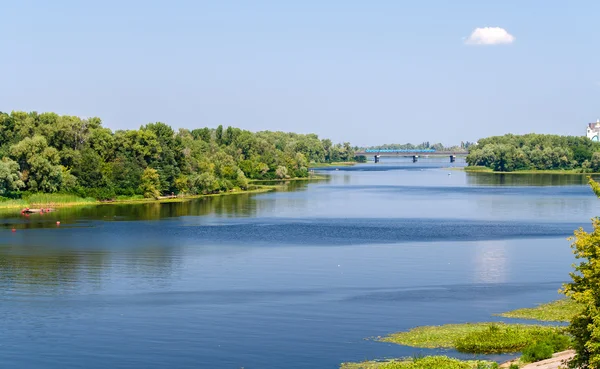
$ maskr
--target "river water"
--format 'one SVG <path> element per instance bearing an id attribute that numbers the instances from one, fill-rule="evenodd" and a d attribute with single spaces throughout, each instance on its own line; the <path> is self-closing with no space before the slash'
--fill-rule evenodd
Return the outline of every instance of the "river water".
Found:
<path id="1" fill-rule="evenodd" d="M 64 209 L 52 214 L 24 217 L 10 212 L 3 215 L 0 233 L 0 368 L 337 368 L 341 362 L 439 352 L 377 342 L 368 338 L 423 325 L 497 320 L 494 314 L 556 299 L 561 283 L 567 281 L 573 259 L 567 239 L 577 227 L 589 228 L 590 218 L 600 214 L 600 204 L 581 176 L 472 174 L 447 169 L 448 163 L 432 160 L 416 163 L 400 161 L 321 170 L 330 178 L 315 183 L 292 183 L 288 190 L 256 195 L 225 196 L 172 204 L 109 205 Z"/>

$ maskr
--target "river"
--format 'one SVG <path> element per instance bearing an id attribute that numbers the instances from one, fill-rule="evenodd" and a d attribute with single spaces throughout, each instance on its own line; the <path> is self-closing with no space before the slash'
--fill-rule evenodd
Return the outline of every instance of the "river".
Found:
<path id="1" fill-rule="evenodd" d="M 584 176 L 550 175 L 499 175 L 448 170 L 446 161 L 426 160 L 417 163 L 398 161 L 319 170 L 329 179 L 311 183 L 293 182 L 287 191 L 208 198 L 181 203 L 95 206 L 64 209 L 52 214 L 23 216 L 9 212 L 3 215 L 0 233 L 0 368 L 246 368 L 337 368 L 341 362 L 436 353 L 365 339 L 421 325 L 498 320 L 492 314 L 554 300 L 562 282 L 567 281 L 573 259 L 567 238 L 579 226 L 589 228 L 590 218 L 600 214 L 600 203 L 586 185 Z"/>

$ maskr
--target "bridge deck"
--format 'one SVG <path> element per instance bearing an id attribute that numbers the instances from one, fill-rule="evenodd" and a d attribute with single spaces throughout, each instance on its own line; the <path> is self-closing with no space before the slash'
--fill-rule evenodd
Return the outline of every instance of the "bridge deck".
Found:
<path id="1" fill-rule="evenodd" d="M 372 156 L 376 155 L 383 156 L 448 156 L 452 155 L 461 156 L 465 156 L 469 153 L 466 151 L 439 151 L 429 152 L 409 151 L 387 152 L 370 152 L 360 151 L 355 153 L 355 155 L 360 156 Z"/>

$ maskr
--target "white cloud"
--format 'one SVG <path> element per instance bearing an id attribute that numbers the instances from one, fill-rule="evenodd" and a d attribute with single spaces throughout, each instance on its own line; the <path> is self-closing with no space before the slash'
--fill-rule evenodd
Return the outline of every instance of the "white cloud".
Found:
<path id="1" fill-rule="evenodd" d="M 465 40 L 465 44 L 470 45 L 489 45 L 506 44 L 510 44 L 515 41 L 515 37 L 507 32 L 505 29 L 498 27 L 486 27 L 482 28 L 476 28 L 469 37 Z"/>

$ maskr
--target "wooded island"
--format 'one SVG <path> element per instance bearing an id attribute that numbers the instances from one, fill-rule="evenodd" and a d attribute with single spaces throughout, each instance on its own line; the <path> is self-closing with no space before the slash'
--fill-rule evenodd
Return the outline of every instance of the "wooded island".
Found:
<path id="1" fill-rule="evenodd" d="M 163 194 L 212 194 L 236 189 L 247 189 L 250 180 L 301 178 L 309 176 L 309 163 L 345 162 L 354 159 L 354 150 L 349 143 L 335 144 L 314 134 L 301 134 L 265 131 L 255 133 L 232 127 L 225 127 L 174 130 L 168 125 L 160 122 L 147 124 L 136 130 L 119 130 L 114 132 L 102 126 L 102 119 L 43 113 L 14 111 L 9 114 L 0 112 L 0 193 L 3 198 L 18 198 L 35 193 L 60 193 L 106 201 L 118 197 L 139 197 L 156 198 Z"/>

